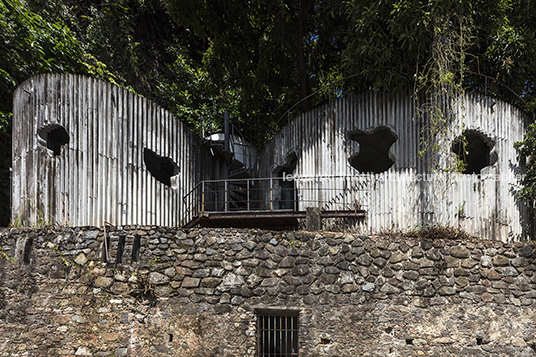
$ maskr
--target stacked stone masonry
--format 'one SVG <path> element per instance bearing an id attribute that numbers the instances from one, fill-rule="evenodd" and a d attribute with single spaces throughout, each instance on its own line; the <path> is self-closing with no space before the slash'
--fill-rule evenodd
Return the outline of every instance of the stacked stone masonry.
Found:
<path id="1" fill-rule="evenodd" d="M 422 240 L 397 237 L 369 237 L 337 232 L 276 232 L 252 230 L 216 229 L 182 230 L 159 227 L 106 227 L 110 248 L 103 253 L 104 232 L 103 228 L 83 227 L 79 228 L 6 230 L 0 236 L 0 356 L 256 356 L 256 309 L 299 309 L 299 356 L 536 356 L 536 269 L 533 243 L 506 243 L 482 240 Z"/>

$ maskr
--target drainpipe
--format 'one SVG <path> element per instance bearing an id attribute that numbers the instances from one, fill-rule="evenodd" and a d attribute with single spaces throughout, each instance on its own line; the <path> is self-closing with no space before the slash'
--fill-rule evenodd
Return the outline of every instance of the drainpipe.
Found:
<path id="1" fill-rule="evenodd" d="M 225 110 L 224 115 L 224 157 L 226 152 L 230 152 L 230 123 L 229 114 L 228 110 Z M 228 211 L 228 205 L 230 198 L 230 194 L 228 188 L 228 181 L 225 181 L 225 211 Z M 229 173 L 230 163 L 226 163 L 225 178 L 228 179 L 229 177 Z"/>
<path id="2" fill-rule="evenodd" d="M 225 139 L 224 146 L 224 150 L 229 152 L 230 150 L 230 124 L 229 113 L 227 109 L 224 113 L 224 133 Z"/>
<path id="3" fill-rule="evenodd" d="M 9 198 L 9 209 L 10 221 L 11 223 L 13 218 L 12 213 L 12 204 L 13 204 L 12 200 L 13 192 L 12 173 L 12 167 L 10 167 L 9 170 L 10 175 L 9 178 L 9 187 L 10 191 Z"/>

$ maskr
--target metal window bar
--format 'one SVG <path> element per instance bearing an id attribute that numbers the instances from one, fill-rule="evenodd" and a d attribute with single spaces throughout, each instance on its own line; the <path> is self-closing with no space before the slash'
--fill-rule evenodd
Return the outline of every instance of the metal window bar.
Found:
<path id="1" fill-rule="evenodd" d="M 286 313 L 282 312 L 275 314 L 259 314 L 257 321 L 257 357 L 284 357 L 299 356 L 298 324 L 298 314 L 295 312 Z"/>

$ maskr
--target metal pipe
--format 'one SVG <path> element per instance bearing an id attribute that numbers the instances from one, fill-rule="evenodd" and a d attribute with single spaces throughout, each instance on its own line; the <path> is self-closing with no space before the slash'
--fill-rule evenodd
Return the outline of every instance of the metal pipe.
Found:
<path id="1" fill-rule="evenodd" d="M 225 151 L 230 151 L 230 122 L 229 113 L 227 109 L 224 113 L 224 145 Z"/>
<path id="2" fill-rule="evenodd" d="M 269 181 L 270 187 L 270 210 L 273 210 L 273 181 L 271 176 L 270 178 L 270 183 Z"/>
<path id="3" fill-rule="evenodd" d="M 206 211 L 205 210 L 205 183 L 203 180 L 202 185 L 202 212 Z"/>
<path id="4" fill-rule="evenodd" d="M 249 212 L 250 208 L 250 189 L 249 178 L 247 181 L 247 209 Z"/>
<path id="5" fill-rule="evenodd" d="M 227 212 L 229 207 L 228 206 L 229 199 L 228 182 L 229 181 L 225 180 L 224 185 L 225 193 L 224 191 L 225 197 L 225 211 Z"/>

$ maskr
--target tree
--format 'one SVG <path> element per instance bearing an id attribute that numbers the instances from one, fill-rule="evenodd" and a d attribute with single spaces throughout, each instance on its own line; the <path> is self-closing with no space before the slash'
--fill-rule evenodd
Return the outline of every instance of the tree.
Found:
<path id="1" fill-rule="evenodd" d="M 443 1 L 401 0 L 392 2 L 364 1 L 350 1 L 349 6 L 351 26 L 345 39 L 347 46 L 343 54 L 344 67 L 348 72 L 360 74 L 354 81 L 361 83 L 355 89 L 362 90 L 413 86 L 417 76 L 432 58 L 432 47 L 433 37 L 438 29 L 436 19 L 442 19 L 452 30 L 460 29 L 460 19 L 466 19 L 465 30 L 470 32 L 470 45 L 464 51 L 464 85 L 467 90 L 484 91 L 515 104 L 522 104 L 517 96 L 522 93 L 526 97 L 534 97 L 532 86 L 536 69 L 532 64 L 536 43 L 536 4 L 526 1 L 513 1 L 497 0 L 481 2 L 477 1 L 463 1 L 459 2 Z M 458 77 L 462 73 L 455 73 Z"/>
<path id="2" fill-rule="evenodd" d="M 302 99 L 304 109 L 325 100 L 320 96 L 311 100 L 306 97 L 328 81 L 340 77 L 339 53 L 343 50 L 342 36 L 346 22 L 343 5 L 339 2 L 310 0 L 292 1 L 280 0 L 276 1 L 260 0 L 245 1 L 231 0 L 218 1 L 192 0 L 166 0 L 169 10 L 178 25 L 189 29 L 206 42 L 208 47 L 204 59 L 206 70 L 220 90 L 222 96 L 232 96 L 235 107 L 231 108 L 239 125 L 248 128 L 248 138 L 259 144 L 266 138 L 261 133 L 272 130 L 278 118 L 291 106 Z"/>

